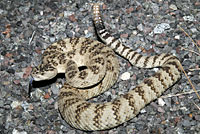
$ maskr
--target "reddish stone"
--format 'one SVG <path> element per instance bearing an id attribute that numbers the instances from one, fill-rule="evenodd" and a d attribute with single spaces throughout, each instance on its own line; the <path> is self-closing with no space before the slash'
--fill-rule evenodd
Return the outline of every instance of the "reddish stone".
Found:
<path id="1" fill-rule="evenodd" d="M 47 92 L 44 96 L 44 99 L 49 99 L 50 98 L 50 94 L 48 93 Z"/>
<path id="2" fill-rule="evenodd" d="M 31 74 L 32 68 L 33 67 L 29 66 L 25 69 L 24 75 L 23 73 L 23 78 L 26 79 L 27 79 L 30 74 Z"/>
<path id="3" fill-rule="evenodd" d="M 6 55 L 5 56 L 9 58 L 11 58 L 13 55 L 10 53 L 6 53 Z"/>
<path id="4" fill-rule="evenodd" d="M 126 8 L 126 13 L 131 13 L 134 9 L 135 8 L 131 7 L 127 9 Z"/>
<path id="5" fill-rule="evenodd" d="M 77 21 L 76 20 L 75 15 L 73 14 L 69 16 L 69 20 L 73 22 Z"/>
<path id="6" fill-rule="evenodd" d="M 121 34 L 120 37 L 123 38 L 127 38 L 128 36 L 128 34 Z"/>
<path id="7" fill-rule="evenodd" d="M 17 86 L 20 82 L 20 80 L 14 80 L 14 82 Z"/>
<path id="8" fill-rule="evenodd" d="M 105 9 L 107 9 L 107 7 L 104 3 L 102 6 L 103 11 Z"/>
<path id="9" fill-rule="evenodd" d="M 41 49 L 37 47 L 36 50 L 35 48 L 36 53 L 41 54 Z"/>

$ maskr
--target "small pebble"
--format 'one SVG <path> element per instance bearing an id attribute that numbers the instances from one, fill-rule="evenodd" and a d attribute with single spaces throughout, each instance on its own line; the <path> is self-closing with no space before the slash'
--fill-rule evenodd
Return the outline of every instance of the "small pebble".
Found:
<path id="1" fill-rule="evenodd" d="M 128 72 L 123 73 L 120 77 L 120 79 L 125 80 L 131 79 L 130 78 L 130 73 Z"/>
<path id="2" fill-rule="evenodd" d="M 176 5 L 172 4 L 168 7 L 173 10 L 177 10 L 177 9 Z"/>
<path id="3" fill-rule="evenodd" d="M 153 31 L 154 31 L 154 34 L 160 34 L 164 32 L 165 30 L 170 29 L 170 25 L 167 23 L 163 23 L 159 24 L 155 27 Z"/>
<path id="4" fill-rule="evenodd" d="M 52 84 L 51 89 L 51 90 L 53 93 L 54 94 L 58 95 L 60 86 L 59 84 Z"/>
<path id="5" fill-rule="evenodd" d="M 194 21 L 194 16 L 183 16 L 183 19 L 186 21 Z"/>
<path id="6" fill-rule="evenodd" d="M 144 26 L 141 24 L 140 23 L 137 27 L 137 28 L 139 31 L 143 31 L 144 30 Z"/>
<path id="7" fill-rule="evenodd" d="M 158 102 L 159 106 L 164 106 L 165 104 L 165 103 L 162 98 L 158 98 Z"/>
<path id="8" fill-rule="evenodd" d="M 137 35 L 137 31 L 135 30 L 133 30 L 132 34 L 135 35 Z"/>
<path id="9" fill-rule="evenodd" d="M 165 110 L 163 108 L 159 107 L 158 106 L 158 110 L 157 108 L 158 112 L 165 113 Z"/>
<path id="10" fill-rule="evenodd" d="M 127 32 L 126 34 L 121 34 L 120 37 L 123 38 L 127 38 L 128 36 Z"/>
<path id="11" fill-rule="evenodd" d="M 55 42 L 55 37 L 50 37 L 50 42 Z"/>
<path id="12" fill-rule="evenodd" d="M 146 113 L 146 111 L 147 110 L 143 109 L 139 112 L 142 113 Z"/>
<path id="13" fill-rule="evenodd" d="M 156 73 L 159 69 L 160 68 L 153 68 L 153 69 Z"/>
<path id="14" fill-rule="evenodd" d="M 13 129 L 12 134 L 27 134 L 27 132 L 23 131 L 18 131 L 17 129 Z"/>
<path id="15" fill-rule="evenodd" d="M 45 92 L 41 90 L 40 90 L 38 87 L 35 91 L 31 92 L 31 97 L 35 100 L 40 100 L 44 98 L 42 98 L 45 94 Z"/>
<path id="16" fill-rule="evenodd" d="M 49 99 L 50 98 L 50 94 L 48 93 L 47 92 L 44 96 L 44 99 Z"/>
<path id="17" fill-rule="evenodd" d="M 188 120 L 184 120 L 182 123 L 182 125 L 186 127 L 191 126 L 191 122 Z"/>
<path id="18" fill-rule="evenodd" d="M 178 40 L 180 40 L 180 35 L 176 35 L 174 38 Z"/>
<path id="19" fill-rule="evenodd" d="M 68 11 L 64 11 L 64 17 L 67 17 L 73 14 L 73 12 Z"/>
<path id="20" fill-rule="evenodd" d="M 12 109 L 17 108 L 15 107 L 21 106 L 22 102 L 18 101 L 13 101 L 11 104 Z"/>
<path id="21" fill-rule="evenodd" d="M 134 9 L 135 8 L 131 7 L 127 9 L 126 8 L 126 13 L 131 13 Z"/>
<path id="22" fill-rule="evenodd" d="M 157 14 L 159 11 L 159 7 L 156 3 L 152 3 L 151 9 L 152 8 L 154 14 Z"/>

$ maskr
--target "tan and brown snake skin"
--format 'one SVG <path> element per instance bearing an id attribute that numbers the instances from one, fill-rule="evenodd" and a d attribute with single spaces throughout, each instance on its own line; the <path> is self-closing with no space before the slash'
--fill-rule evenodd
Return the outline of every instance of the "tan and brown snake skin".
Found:
<path id="1" fill-rule="evenodd" d="M 163 54 L 152 56 L 142 56 L 128 47 L 123 45 L 119 40 L 111 36 L 105 28 L 100 15 L 99 4 L 94 4 L 93 6 L 94 22 L 98 35 L 107 46 L 97 41 L 85 38 L 76 38 L 66 39 L 53 44 L 48 48 L 45 51 L 43 55 L 43 62 L 40 66 L 33 69 L 32 75 L 35 80 L 41 80 L 53 78 L 58 73 L 65 73 L 67 79 L 59 94 L 58 101 L 59 111 L 68 124 L 75 128 L 88 131 L 109 129 L 117 126 L 135 117 L 140 111 L 146 105 L 157 98 L 167 89 L 175 83 L 181 78 L 181 73 L 180 62 L 177 57 L 169 54 Z M 122 95 L 110 102 L 102 103 L 93 103 L 86 101 L 89 99 L 103 92 L 113 85 L 113 84 L 117 79 L 118 75 L 119 65 L 114 53 L 110 48 L 111 48 L 117 53 L 129 61 L 132 65 L 143 68 L 161 67 L 160 70 L 151 77 L 147 79 L 134 88 L 129 90 L 129 92 Z M 86 69 L 79 69 L 80 66 L 87 66 Z"/>

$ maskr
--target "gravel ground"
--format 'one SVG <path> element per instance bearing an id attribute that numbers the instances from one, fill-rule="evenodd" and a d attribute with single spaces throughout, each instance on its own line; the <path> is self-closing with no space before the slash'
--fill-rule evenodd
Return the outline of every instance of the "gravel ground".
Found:
<path id="1" fill-rule="evenodd" d="M 200 105 L 198 97 L 195 93 L 190 93 L 178 95 L 180 93 L 193 91 L 184 74 L 181 80 L 170 89 L 165 92 L 164 95 L 173 94 L 176 96 L 162 98 L 155 101 L 145 107 L 138 116 L 116 128 L 110 130 L 94 132 L 86 132 L 74 129 L 67 124 L 61 117 L 58 111 L 56 99 L 60 88 L 65 80 L 61 76 L 48 82 L 36 83 L 30 92 L 29 87 L 30 73 L 32 68 L 40 63 L 43 50 L 52 43 L 60 39 L 68 37 L 80 36 L 98 39 L 93 26 L 92 19 L 90 1 L 84 0 L 77 1 L 73 0 L 42 0 L 12 0 L 12 2 L 7 0 L 1 0 L 0 3 L 0 92 L 0 134 L 93 134 L 127 134 L 136 134 L 134 133 L 145 134 L 151 133 L 160 134 L 200 134 L 200 110 L 195 104 Z M 200 90 L 200 72 L 199 68 L 200 62 L 200 56 L 199 51 L 191 40 L 180 29 L 180 25 L 190 36 L 190 37 L 200 45 L 200 2 L 197 0 L 140 0 L 135 1 L 121 0 L 108 0 L 104 2 L 102 13 L 106 26 L 116 38 L 119 38 L 127 45 L 138 51 L 142 51 L 144 55 L 152 55 L 158 53 L 172 53 L 181 59 L 183 66 L 197 90 Z M 155 70 L 140 69 L 133 67 L 125 60 L 119 57 L 121 69 L 119 78 L 116 84 L 108 91 L 102 95 L 94 99 L 94 101 L 109 101 L 119 95 L 127 91 L 154 73 Z M 124 73 L 128 74 L 127 78 L 122 75 Z"/>

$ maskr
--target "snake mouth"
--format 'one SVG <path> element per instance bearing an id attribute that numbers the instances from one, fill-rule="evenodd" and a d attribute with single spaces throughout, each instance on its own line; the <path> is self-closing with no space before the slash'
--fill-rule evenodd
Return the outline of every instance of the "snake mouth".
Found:
<path id="1" fill-rule="evenodd" d="M 81 71 L 88 69 L 88 67 L 83 65 L 84 66 L 80 66 L 79 65 L 78 70 Z"/>

